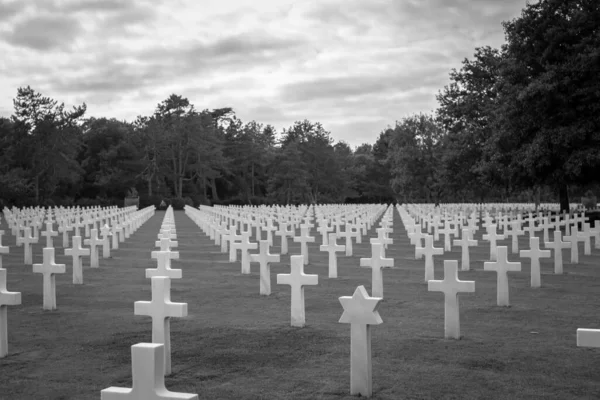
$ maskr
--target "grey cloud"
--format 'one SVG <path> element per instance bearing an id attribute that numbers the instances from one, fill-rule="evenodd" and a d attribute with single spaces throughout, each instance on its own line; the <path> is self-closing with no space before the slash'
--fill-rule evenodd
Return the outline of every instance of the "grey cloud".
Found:
<path id="1" fill-rule="evenodd" d="M 82 30 L 80 23 L 74 18 L 67 16 L 49 16 L 45 15 L 32 17 L 20 22 L 13 27 L 12 31 L 5 36 L 5 40 L 11 44 L 36 50 L 44 51 L 58 49 L 67 49 L 70 45 L 77 37 Z"/>
<path id="2" fill-rule="evenodd" d="M 361 97 L 374 94 L 379 95 L 401 91 L 406 91 L 432 84 L 433 80 L 444 70 L 437 67 L 426 67 L 413 74 L 384 74 L 368 76 L 360 75 L 332 78 L 321 78 L 288 84 L 282 88 L 280 95 L 283 101 L 290 102 L 311 102 L 317 99 L 337 99 L 341 97 Z"/>
<path id="3" fill-rule="evenodd" d="M 8 20 L 17 15 L 26 8 L 26 4 L 24 2 L 16 0 L 17 1 L 12 1 L 0 0 L 0 21 Z"/>

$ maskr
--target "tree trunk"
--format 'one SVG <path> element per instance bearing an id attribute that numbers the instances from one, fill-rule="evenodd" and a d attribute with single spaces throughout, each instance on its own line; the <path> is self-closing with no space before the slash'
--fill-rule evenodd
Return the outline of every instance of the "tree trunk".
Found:
<path id="1" fill-rule="evenodd" d="M 253 161 L 252 166 L 252 174 L 251 179 L 252 187 L 251 192 L 252 190 L 252 196 L 255 196 L 255 165 Z"/>
<path id="2" fill-rule="evenodd" d="M 569 213 L 570 211 L 569 203 L 568 186 L 566 183 L 561 183 L 559 186 L 559 191 L 560 211 L 561 213 L 565 212 Z"/>
<path id="3" fill-rule="evenodd" d="M 39 204 L 39 176 L 38 174 L 35 178 L 34 182 L 35 192 L 35 196 L 36 204 Z"/>
<path id="4" fill-rule="evenodd" d="M 152 195 L 152 177 L 151 177 L 147 180 L 148 184 L 148 196 L 151 197 Z"/>
<path id="5" fill-rule="evenodd" d="M 216 183 L 215 184 L 216 179 L 212 178 L 214 179 L 209 179 L 210 185 L 211 183 L 211 188 L 212 196 L 213 200 L 219 201 L 220 200 L 217 192 Z"/>
<path id="6" fill-rule="evenodd" d="M 183 176 L 179 176 L 178 181 L 178 188 L 177 197 L 179 198 L 183 198 Z"/>

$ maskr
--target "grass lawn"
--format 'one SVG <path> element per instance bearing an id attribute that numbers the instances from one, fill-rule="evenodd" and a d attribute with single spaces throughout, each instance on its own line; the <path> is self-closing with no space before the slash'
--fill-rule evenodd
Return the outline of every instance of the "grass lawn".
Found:
<path id="1" fill-rule="evenodd" d="M 564 251 L 565 275 L 554 276 L 552 259 L 542 260 L 542 289 L 529 288 L 529 260 L 523 259 L 523 272 L 509 274 L 511 308 L 496 307 L 496 273 L 483 271 L 483 262 L 488 260 L 490 246 L 484 241 L 470 251 L 473 271 L 459 273 L 460 280 L 476 280 L 476 293 L 460 294 L 462 340 L 444 340 L 444 300 L 441 292 L 428 292 L 424 280 L 424 260 L 414 260 L 414 249 L 410 244 L 395 210 L 393 242 L 386 255 L 395 259 L 396 268 L 383 270 L 385 302 L 378 308 L 384 324 L 372 327 L 373 379 L 373 399 L 600 399 L 600 349 L 576 348 L 576 328 L 600 328 L 600 251 L 593 249 L 592 256 L 584 256 L 581 244 L 580 265 L 571 265 L 569 250 Z M 313 231 L 318 243 L 309 244 L 310 262 L 304 272 L 319 275 L 319 286 L 306 287 L 306 328 L 290 327 L 290 286 L 276 284 L 276 273 L 289 273 L 289 255 L 272 266 L 272 296 L 259 296 L 258 264 L 251 264 L 252 275 L 241 275 L 239 262 L 232 264 L 182 211 L 175 214 L 181 260 L 173 260 L 173 268 L 183 268 L 183 279 L 172 281 L 172 302 L 188 302 L 189 317 L 171 320 L 172 374 L 165 381 L 170 391 L 197 393 L 200 399 L 351 399 L 349 379 L 350 325 L 337 323 L 343 311 L 337 297 L 351 295 L 359 284 L 370 290 L 371 270 L 359 267 L 359 258 L 371 256 L 367 238 L 354 246 L 354 257 L 338 257 L 338 279 L 327 279 L 327 252 L 318 252 L 319 235 Z M 4 234 L 3 243 L 10 246 L 10 254 L 3 257 L 8 274 L 8 290 L 22 292 L 22 305 L 8 307 L 9 356 L 0 360 L 0 400 L 100 399 L 100 391 L 110 386 L 131 387 L 131 345 L 151 341 L 151 318 L 133 315 L 133 302 L 151 299 L 150 284 L 143 271 L 156 265 L 150 256 L 164 213 L 160 211 L 106 259 L 100 258 L 100 269 L 90 269 L 85 258 L 84 285 L 72 285 L 71 258 L 63 256 L 62 237 L 54 238 L 58 263 L 67 263 L 67 273 L 56 277 L 58 311 L 42 311 L 42 277 L 23 264 L 23 249 L 15 246 L 14 238 Z M 460 247 L 455 247 L 453 252 L 435 260 L 436 279 L 443 279 L 443 258 L 460 260 Z M 34 245 L 34 262 L 41 262 L 42 244 Z M 290 242 L 290 254 L 299 254 L 299 244 Z M 527 248 L 528 239 L 521 236 L 520 249 Z M 278 236 L 271 253 L 279 252 Z M 519 260 L 509 252 L 509 261 Z M 0 229 L 8 230 L 4 220 Z M 481 239 L 481 229 L 474 238 Z"/>

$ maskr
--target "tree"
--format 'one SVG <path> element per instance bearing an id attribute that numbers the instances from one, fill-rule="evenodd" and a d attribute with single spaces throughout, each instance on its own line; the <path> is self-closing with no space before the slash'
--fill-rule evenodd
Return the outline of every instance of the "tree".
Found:
<path id="1" fill-rule="evenodd" d="M 523 11 L 521 17 L 503 24 L 508 44 L 504 48 L 507 53 L 500 70 L 499 88 L 501 101 L 497 111 L 497 136 L 495 140 L 497 153 L 511 154 L 511 165 L 513 169 L 522 171 L 521 176 L 525 181 L 554 184 L 558 190 L 562 212 L 569 210 L 568 186 L 572 183 L 598 181 L 597 169 L 600 165 L 600 52 L 600 4 L 595 0 L 543 0 L 538 3 L 528 5 Z"/>
<path id="2" fill-rule="evenodd" d="M 128 189 L 135 186 L 137 182 L 136 176 L 142 171 L 141 155 L 137 148 L 130 140 L 134 128 L 131 124 L 114 119 L 98 118 L 91 117 L 83 125 L 83 147 L 81 157 L 81 165 L 85 172 L 85 181 L 88 187 L 85 197 L 124 197 Z"/>
<path id="3" fill-rule="evenodd" d="M 420 114 L 405 118 L 396 124 L 395 130 L 391 131 L 389 146 L 389 159 L 391 167 L 392 187 L 398 196 L 402 196 L 406 203 L 410 199 L 423 199 L 428 202 L 439 203 L 443 192 L 445 183 L 443 179 L 443 165 L 441 161 L 443 153 L 443 129 L 437 124 L 431 115 Z"/>
<path id="4" fill-rule="evenodd" d="M 73 111 L 68 112 L 64 110 L 64 103 L 58 105 L 57 101 L 44 97 L 28 86 L 27 88 L 18 88 L 17 97 L 13 102 L 16 113 L 12 116 L 18 135 L 17 142 L 21 149 L 19 158 L 23 160 L 22 166 L 27 172 L 30 180 L 33 184 L 36 202 L 40 202 L 40 186 L 44 187 L 46 196 L 52 195 L 60 179 L 73 181 L 77 180 L 81 171 L 76 159 L 81 140 L 81 132 L 78 124 L 86 111 L 86 104 L 77 107 L 73 107 Z"/>
<path id="5" fill-rule="evenodd" d="M 446 132 L 444 157 L 439 161 L 444 163 L 445 179 L 447 187 L 455 193 L 462 193 L 463 198 L 476 194 L 478 201 L 483 201 L 486 193 L 494 187 L 508 182 L 509 177 L 506 171 L 507 157 L 499 159 L 492 142 L 494 111 L 497 107 L 497 89 L 500 65 L 504 56 L 499 50 L 486 46 L 475 49 L 474 60 L 465 59 L 461 70 L 452 69 L 450 75 L 451 83 L 435 96 L 440 104 L 436 112 L 436 119 Z"/>

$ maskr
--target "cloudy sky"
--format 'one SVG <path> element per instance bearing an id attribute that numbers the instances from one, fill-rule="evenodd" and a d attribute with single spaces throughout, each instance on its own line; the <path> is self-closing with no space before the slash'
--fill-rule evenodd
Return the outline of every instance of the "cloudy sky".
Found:
<path id="1" fill-rule="evenodd" d="M 85 102 L 88 106 L 87 116 L 110 117 L 132 121 L 137 115 L 151 115 L 158 104 L 173 93 L 187 97 L 199 110 L 232 107 L 243 123 L 252 120 L 275 126 L 278 132 L 303 119 L 321 122 L 337 142 L 343 140 L 354 146 L 367 142 L 373 143 L 383 129 L 410 114 L 432 112 L 437 106 L 435 96 L 449 81 L 448 75 L 452 68 L 460 69 L 462 60 L 472 58 L 475 47 L 487 45 L 498 47 L 505 41 L 501 22 L 520 16 L 525 0 L 186 0 L 0 0 L 0 116 L 11 116 L 18 87 L 27 86 L 70 107 Z"/>

